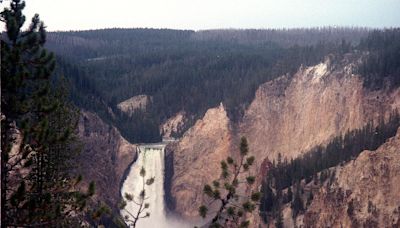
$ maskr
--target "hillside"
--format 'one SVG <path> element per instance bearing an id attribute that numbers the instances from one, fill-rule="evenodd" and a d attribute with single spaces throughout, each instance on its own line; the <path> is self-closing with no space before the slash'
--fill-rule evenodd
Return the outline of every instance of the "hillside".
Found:
<path id="1" fill-rule="evenodd" d="M 334 171 L 336 174 L 334 179 L 330 185 L 326 184 L 322 186 L 317 191 L 313 200 L 304 215 L 304 225 L 307 227 L 355 227 L 359 226 L 378 227 L 398 227 L 400 224 L 400 188 L 399 184 L 400 178 L 400 168 L 399 163 L 400 155 L 399 151 L 400 145 L 400 127 L 396 136 L 390 139 L 375 151 L 365 151 L 360 154 L 358 158 L 342 166 L 335 167 Z"/>
<path id="2" fill-rule="evenodd" d="M 117 209 L 120 198 L 120 188 L 125 177 L 125 173 L 129 166 L 136 158 L 136 146 L 126 141 L 120 134 L 116 128 L 105 123 L 96 114 L 86 111 L 82 111 L 79 123 L 79 137 L 84 146 L 81 153 L 77 159 L 78 168 L 78 172 L 83 175 L 84 181 L 94 181 L 96 186 L 96 194 L 95 201 L 107 203 L 113 209 Z"/>
<path id="3" fill-rule="evenodd" d="M 295 158 L 315 146 L 326 143 L 337 135 L 343 135 L 350 130 L 362 128 L 370 120 L 378 121 L 379 117 L 388 117 L 393 110 L 400 107 L 400 89 L 390 90 L 384 87 L 380 90 L 372 91 L 363 86 L 363 77 L 354 72 L 360 59 L 352 55 L 348 55 L 338 62 L 333 63 L 330 56 L 317 65 L 308 67 L 301 67 L 291 79 L 287 75 L 261 85 L 257 91 L 256 96 L 245 113 L 243 120 L 240 125 L 240 133 L 248 138 L 253 152 L 257 156 L 263 156 L 271 160 L 275 160 L 280 152 L 284 158 Z"/>
<path id="4" fill-rule="evenodd" d="M 210 136 L 220 131 L 215 123 L 211 128 L 207 125 L 196 125 L 188 130 L 173 149 L 174 163 L 174 175 L 171 179 L 171 195 L 175 202 L 174 209 L 184 217 L 196 217 L 195 211 L 199 205 L 199 186 L 219 177 L 219 160 L 209 160 L 208 152 L 215 151 L 222 155 L 234 156 L 238 138 L 243 135 L 248 138 L 250 146 L 250 153 L 257 157 L 256 168 L 260 167 L 263 161 L 275 161 L 280 153 L 283 160 L 299 157 L 314 147 L 328 143 L 333 137 L 343 135 L 348 131 L 361 128 L 370 121 L 378 122 L 380 118 L 388 119 L 390 114 L 395 110 L 400 108 L 400 89 L 384 89 L 372 91 L 364 87 L 362 77 L 353 72 L 360 59 L 350 55 L 343 58 L 340 62 L 332 63 L 329 56 L 322 62 L 314 66 L 302 67 L 291 77 L 285 75 L 261 85 L 257 91 L 255 98 L 245 112 L 243 120 L 237 124 L 230 120 L 230 129 L 230 137 L 212 144 L 206 143 L 201 135 L 203 131 L 207 131 Z M 196 175 L 191 175 L 193 182 L 187 182 L 185 178 L 178 173 L 180 169 L 193 171 L 190 167 L 194 167 L 208 161 L 208 172 L 197 172 Z M 212 111 L 217 109 L 210 109 L 204 118 L 218 120 L 223 113 Z M 185 197 L 181 197 L 180 192 L 185 192 Z M 191 191 L 184 191 L 184 189 L 191 189 Z M 173 186 L 186 186 L 178 188 Z M 222 152 L 219 148 L 225 148 Z M 188 150 L 183 148 L 193 148 Z"/>
<path id="5" fill-rule="evenodd" d="M 366 1 L 280 1 L 272 3 L 267 1 L 130 1 L 120 2 L 0 0 L 2 30 L 0 35 L 1 85 L 0 227 L 189 228 L 368 228 L 383 227 L 400 228 L 400 13 L 400 0 Z"/>
<path id="6" fill-rule="evenodd" d="M 236 122 L 242 118 L 244 111 L 253 99 L 255 92 L 259 85 L 287 73 L 293 74 L 301 66 L 313 65 L 323 60 L 324 56 L 333 53 L 340 55 L 347 52 L 363 38 L 367 35 L 367 30 L 361 29 L 324 28 L 320 29 L 288 30 L 234 31 L 223 39 L 207 38 L 206 34 L 220 36 L 221 31 L 201 31 L 142 29 L 119 29 L 49 33 L 48 48 L 54 51 L 60 62 L 58 73 L 66 76 L 72 84 L 72 98 L 78 106 L 97 113 L 105 120 L 117 127 L 125 138 L 132 142 L 160 141 L 159 126 L 179 112 L 186 112 L 188 119 L 177 135 L 181 135 L 210 108 L 218 106 L 223 101 L 229 117 Z M 121 112 L 117 104 L 142 94 L 153 97 L 145 111 L 139 110 L 132 115 Z M 255 42 L 242 42 L 241 36 L 245 40 Z"/>
<path id="7" fill-rule="evenodd" d="M 49 47 L 57 52 L 61 64 L 57 72 L 65 74 L 72 84 L 71 97 L 78 106 L 92 113 L 90 119 L 95 121 L 90 130 L 101 131 L 88 138 L 83 135 L 83 141 L 95 146 L 86 150 L 81 160 L 87 160 L 90 155 L 100 156 L 102 162 L 84 170 L 93 179 L 104 179 L 106 183 L 120 183 L 123 172 L 134 159 L 134 155 L 126 153 L 135 147 L 126 141 L 122 143 L 127 150 L 120 147 L 122 137 L 133 143 L 139 143 L 160 141 L 162 136 L 178 137 L 178 141 L 167 147 L 166 157 L 165 190 L 167 206 L 172 214 L 196 221 L 198 206 L 203 202 L 202 185 L 219 177 L 220 161 L 228 155 L 235 157 L 240 136 L 248 137 L 250 153 L 257 158 L 255 169 L 250 171 L 257 174 L 258 188 L 266 181 L 267 169 L 278 160 L 286 163 L 292 159 L 310 157 L 311 151 L 331 145 L 331 141 L 347 137 L 347 141 L 367 127 L 370 134 L 377 125 L 389 120 L 392 114 L 400 108 L 400 65 L 398 61 L 400 52 L 399 29 L 381 31 L 345 30 L 327 28 L 314 33 L 308 30 L 280 31 L 277 36 L 286 37 L 283 43 L 269 31 L 187 31 L 140 29 L 123 29 L 57 33 L 51 34 Z M 106 185 L 100 185 L 100 192 L 107 192 L 108 196 L 100 196 L 114 205 L 119 196 L 116 187 L 109 191 Z M 263 220 L 255 213 L 251 220 L 261 225 Z M 109 131 L 96 129 L 97 122 L 102 126 L 110 125 Z M 104 167 L 114 170 L 112 175 L 106 178 Z M 370 145 L 363 139 L 360 149 Z M 336 32 L 331 38 L 324 40 L 325 35 Z M 347 38 L 356 33 L 352 39 L 346 41 L 338 37 Z M 284 212 L 287 218 L 289 211 L 287 206 Z"/>

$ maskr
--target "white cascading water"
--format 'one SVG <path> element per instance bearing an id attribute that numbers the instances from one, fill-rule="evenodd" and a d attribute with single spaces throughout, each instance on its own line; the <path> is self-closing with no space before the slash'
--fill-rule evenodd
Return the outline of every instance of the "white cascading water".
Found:
<path id="1" fill-rule="evenodd" d="M 149 208 L 144 211 L 141 215 L 145 215 L 146 211 L 150 213 L 149 217 L 139 219 L 135 227 L 142 228 L 152 227 L 157 228 L 167 228 L 171 227 L 175 228 L 192 227 L 185 223 L 167 215 L 165 210 L 164 193 L 164 144 L 150 144 L 148 145 L 143 145 L 139 147 L 139 152 L 137 160 L 132 166 L 128 175 L 122 187 L 121 192 L 124 197 L 126 192 L 132 195 L 137 199 L 142 189 L 143 184 L 143 180 L 139 173 L 141 168 L 144 167 L 146 174 L 145 178 L 155 177 L 154 183 L 150 186 L 146 185 L 145 187 L 146 197 L 148 197 L 144 202 L 150 204 Z M 131 214 L 135 215 L 140 207 L 133 202 L 127 202 L 125 209 L 121 211 L 122 216 L 129 215 L 125 210 L 129 211 Z"/>

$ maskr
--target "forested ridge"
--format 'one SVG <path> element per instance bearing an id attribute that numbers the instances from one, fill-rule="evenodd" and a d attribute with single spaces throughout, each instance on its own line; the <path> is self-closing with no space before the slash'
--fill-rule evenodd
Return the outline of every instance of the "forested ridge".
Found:
<path id="1" fill-rule="evenodd" d="M 199 40 L 212 40 L 231 41 L 239 43 L 255 44 L 258 43 L 273 42 L 285 47 L 290 47 L 296 45 L 300 46 L 311 45 L 315 45 L 323 41 L 328 43 L 331 42 L 336 42 L 341 40 L 345 40 L 355 45 L 358 44 L 359 40 L 364 37 L 370 32 L 370 28 L 356 27 L 345 27 L 330 26 L 326 27 L 307 28 L 277 29 L 225 29 L 201 30 L 193 34 L 192 38 Z"/>
<path id="2" fill-rule="evenodd" d="M 273 39 L 269 39 L 267 35 L 270 31 L 255 31 L 256 37 L 252 38 L 253 31 L 188 31 L 141 29 L 115 29 L 51 34 L 49 48 L 54 48 L 61 64 L 57 71 L 67 74 L 72 82 L 73 99 L 80 107 L 94 111 L 107 121 L 117 126 L 124 136 L 134 142 L 160 141 L 159 124 L 183 109 L 190 119 L 188 125 L 203 115 L 206 110 L 223 102 L 231 120 L 239 121 L 246 107 L 252 100 L 259 85 L 285 74 L 293 75 L 301 65 L 309 66 L 322 62 L 327 55 L 334 56 L 332 64 L 339 63 L 347 52 L 362 60 L 354 72 L 362 77 L 366 88 L 372 90 L 398 87 L 400 79 L 399 68 L 400 29 L 375 30 L 339 29 L 327 28 L 314 30 L 293 30 L 274 31 Z M 335 175 L 328 170 L 357 157 L 365 149 L 374 150 L 394 135 L 399 124 L 398 113 L 393 113 L 388 123 L 366 123 L 365 127 L 334 138 L 327 146 L 314 148 L 303 156 L 291 161 L 283 160 L 274 163 L 268 177 L 263 181 L 260 214 L 266 223 L 274 218 L 279 226 L 284 204 L 290 204 L 293 211 L 293 216 L 304 212 L 314 193 L 303 190 L 306 182 L 322 183 Z M 115 106 L 120 102 L 138 94 L 146 94 L 152 96 L 152 102 L 146 110 L 139 110 L 130 116 L 119 111 Z M 74 58 L 69 52 L 74 52 L 78 58 Z M 280 42 L 278 36 L 284 37 Z"/>
<path id="3" fill-rule="evenodd" d="M 367 56 L 359 68 L 357 73 L 358 73 L 364 77 L 365 84 L 368 88 L 375 89 L 381 88 L 387 84 L 393 88 L 400 86 L 400 28 L 395 28 L 397 29 L 385 30 L 384 32 L 376 31 L 371 32 L 368 36 L 362 39 L 359 46 L 359 49 L 368 52 Z"/>
<path id="4" fill-rule="evenodd" d="M 227 109 L 230 120 L 239 121 L 245 109 L 253 98 L 256 90 L 260 84 L 285 74 L 293 74 L 301 65 L 306 66 L 319 63 L 329 54 L 333 54 L 340 58 L 343 54 L 358 50 L 358 54 L 369 51 L 375 52 L 371 45 L 366 45 L 375 42 L 372 37 L 390 33 L 399 34 L 398 30 L 380 31 L 372 31 L 362 28 L 329 28 L 280 30 L 231 30 L 201 31 L 158 29 L 108 29 L 100 30 L 50 33 L 47 47 L 54 51 L 61 64 L 56 71 L 67 76 L 72 83 L 72 98 L 79 107 L 97 112 L 105 120 L 117 126 L 126 138 L 134 142 L 160 141 L 159 127 L 162 122 L 180 111 L 186 111 L 188 120 L 184 129 L 188 127 L 208 109 L 222 102 Z M 119 111 L 115 106 L 120 102 L 139 94 L 145 94 L 153 97 L 146 110 L 138 110 L 131 116 Z M 387 73 L 380 71 L 372 76 L 380 81 Z M 374 70 L 364 68 L 359 71 L 366 75 Z M 383 55 L 378 53 L 376 59 Z"/>
<path id="5" fill-rule="evenodd" d="M 332 64 L 342 62 L 346 55 L 361 59 L 353 73 L 362 76 L 365 89 L 389 92 L 400 85 L 400 29 L 371 30 L 366 28 L 337 28 L 242 30 L 210 30 L 202 31 L 159 29 L 109 29 L 47 33 L 45 25 L 36 13 L 25 30 L 24 0 L 9 0 L 0 14 L 0 21 L 4 22 L 5 30 L 1 36 L 1 227 L 71 227 L 111 225 L 125 227 L 122 217 L 113 215 L 111 209 L 103 203 L 95 192 L 95 183 L 82 177 L 77 168 L 80 160 L 93 163 L 93 156 L 78 158 L 82 146 L 78 129 L 79 118 L 83 116 L 83 122 L 91 118 L 80 114 L 79 109 L 96 113 L 108 124 L 103 127 L 114 131 L 101 130 L 88 134 L 93 126 L 85 127 L 83 134 L 109 143 L 97 146 L 103 151 L 98 157 L 108 154 L 110 162 L 98 161 L 92 170 L 102 178 L 114 167 L 122 169 L 116 159 L 130 160 L 109 151 L 108 147 L 121 147 L 126 154 L 133 154 L 135 145 L 129 151 L 123 148 L 129 144 L 118 135 L 113 125 L 131 142 L 156 142 L 161 140 L 159 125 L 182 110 L 187 120 L 180 134 L 189 127 L 209 109 L 223 103 L 233 124 L 240 122 L 247 107 L 261 84 L 286 74 L 290 78 L 302 66 L 315 65 L 329 56 Z M 356 158 L 363 150 L 375 150 L 396 133 L 400 125 L 400 117 L 397 109 L 384 119 L 366 123 L 362 129 L 354 129 L 334 138 L 324 146 L 318 146 L 290 161 L 279 155 L 278 159 L 268 164 L 268 171 L 261 181 L 261 188 L 250 193 L 242 205 L 236 192 L 243 176 L 248 189 L 259 179 L 247 173 L 257 158 L 248 155 L 249 150 L 246 138 L 241 139 L 238 162 L 229 156 L 220 163 L 224 184 L 216 180 L 203 188 L 212 205 L 216 199 L 222 205 L 211 223 L 215 225 L 225 222 L 247 227 L 251 222 L 240 218 L 247 212 L 258 211 L 266 223 L 275 220 L 277 228 L 283 226 L 282 209 L 290 204 L 293 218 L 305 211 L 313 198 L 311 183 L 316 187 L 325 185 L 329 187 L 335 176 L 335 168 Z M 136 227 L 136 221 L 151 215 L 141 213 L 148 208 L 144 186 L 152 184 L 157 177 L 145 178 L 146 172 L 142 166 L 141 172 L 143 187 L 139 197 L 140 203 L 135 202 L 135 196 L 126 193 L 125 199 L 141 206 L 136 216 L 125 217 L 125 221 L 133 221 L 128 226 Z M 148 106 L 126 114 L 117 108 L 118 103 L 137 95 L 146 95 L 150 97 Z M 200 214 L 205 218 L 209 206 L 204 205 L 199 208 Z M 174 168 L 166 167 L 166 178 L 173 176 Z M 166 158 L 168 163 L 174 163 L 173 150 Z M 93 155 L 98 149 L 89 146 L 88 154 Z M 127 204 L 123 200 L 118 208 L 112 208 L 117 212 Z M 346 212 L 352 214 L 354 209 L 351 201 Z M 107 135 L 102 138 L 96 133 L 102 131 Z M 172 188 L 167 180 L 164 188 Z"/>

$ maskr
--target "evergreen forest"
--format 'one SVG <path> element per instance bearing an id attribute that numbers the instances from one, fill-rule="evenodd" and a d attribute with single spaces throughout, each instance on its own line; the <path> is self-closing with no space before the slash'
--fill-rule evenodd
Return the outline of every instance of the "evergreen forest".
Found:
<path id="1" fill-rule="evenodd" d="M 145 28 L 127 29 L 118 28 L 80 31 L 48 32 L 44 23 L 37 14 L 28 19 L 24 16 L 25 0 L 10 0 L 2 10 L 0 17 L 5 29 L 1 34 L 1 227 L 68 227 L 95 226 L 100 224 L 125 225 L 118 214 L 120 208 L 111 208 L 96 199 L 95 183 L 90 180 L 84 180 L 77 167 L 77 160 L 83 146 L 79 140 L 78 127 L 81 110 L 95 113 L 106 123 L 117 128 L 123 137 L 132 143 L 161 142 L 160 125 L 180 112 L 185 114 L 184 126 L 174 136 L 179 137 L 211 108 L 223 104 L 234 128 L 242 119 L 245 111 L 260 85 L 284 75 L 292 78 L 300 67 L 312 66 L 323 61 L 329 56 L 334 65 L 349 56 L 359 57 L 354 73 L 361 76 L 366 90 L 392 91 L 400 86 L 400 28 L 379 29 L 340 27 L 285 29 L 222 29 L 201 31 Z M 293 217 L 304 212 L 313 198 L 312 192 L 305 189 L 308 184 L 331 183 L 335 176 L 334 168 L 355 159 L 365 150 L 374 150 L 395 135 L 400 125 L 400 117 L 397 109 L 388 118 L 366 123 L 363 128 L 353 130 L 334 138 L 325 145 L 315 147 L 296 158 L 289 160 L 280 155 L 277 160 L 271 161 L 267 175 L 261 178 L 261 188 L 250 193 L 240 210 L 234 208 L 239 196 L 237 189 L 243 176 L 248 187 L 258 182 L 259 176 L 245 175 L 257 158 L 248 155 L 248 142 L 243 137 L 239 146 L 239 162 L 230 157 L 220 163 L 224 183 L 216 181 L 204 186 L 204 194 L 210 198 L 210 206 L 215 200 L 221 204 L 218 214 L 211 220 L 212 224 L 222 224 L 230 216 L 232 222 L 238 225 L 244 213 L 258 211 L 266 224 L 273 220 L 276 227 L 283 227 L 283 206 L 290 204 Z M 145 108 L 128 113 L 120 110 L 117 105 L 137 95 L 146 95 L 151 98 Z M 174 174 L 173 152 L 165 155 L 165 200 L 169 203 L 170 180 Z M 142 212 L 148 208 L 144 186 L 153 184 L 155 176 L 145 180 L 145 171 L 142 167 L 143 190 L 139 195 L 141 200 L 139 213 L 131 218 L 134 227 Z M 203 217 L 207 216 L 209 206 L 203 205 L 198 209 Z M 116 155 L 112 153 L 110 160 L 115 166 Z M 127 201 L 135 202 L 135 198 L 127 194 Z M 243 228 L 251 223 L 245 219 Z"/>
<path id="2" fill-rule="evenodd" d="M 343 135 L 334 138 L 325 146 L 318 146 L 304 153 L 303 155 L 291 160 L 284 158 L 279 154 L 277 160 L 272 162 L 268 171 L 267 176 L 264 177 L 262 185 L 262 195 L 260 203 L 260 214 L 266 223 L 272 219 L 279 221 L 283 205 L 289 203 L 292 209 L 292 215 L 295 216 L 304 211 L 308 204 L 302 199 L 306 198 L 309 203 L 312 199 L 312 191 L 305 192 L 304 186 L 312 182 L 314 185 L 323 184 L 326 180 L 330 186 L 336 174 L 330 168 L 337 167 L 357 158 L 360 153 L 366 150 L 374 151 L 388 139 L 396 135 L 397 131 L 400 126 L 400 117 L 398 112 L 394 111 L 386 122 L 382 117 L 377 123 L 372 122 L 368 122 L 363 128 L 350 131 Z"/>
<path id="3" fill-rule="evenodd" d="M 244 110 L 253 98 L 259 85 L 285 74 L 293 75 L 301 65 L 307 66 L 319 63 L 329 54 L 335 55 L 338 59 L 346 53 L 370 53 L 358 70 L 361 75 L 365 77 L 367 86 L 372 89 L 378 89 L 389 80 L 393 86 L 398 84 L 399 59 L 399 29 L 371 30 L 364 28 L 349 28 L 323 27 L 325 28 L 281 30 L 211 30 L 203 31 L 156 29 L 111 29 L 84 31 L 58 32 L 49 33 L 46 46 L 55 53 L 59 63 L 56 70 L 59 75 L 65 75 L 71 83 L 71 97 L 75 104 L 84 109 L 95 111 L 106 121 L 115 125 L 127 139 L 133 142 L 155 142 L 161 140 L 159 125 L 182 110 L 187 114 L 186 124 L 180 133 L 192 125 L 196 119 L 201 118 L 207 109 L 218 106 L 222 101 L 232 121 L 240 121 Z M 138 110 L 132 114 L 123 113 L 117 108 L 117 104 L 134 96 L 142 94 L 151 96 L 151 101 L 145 110 Z"/>

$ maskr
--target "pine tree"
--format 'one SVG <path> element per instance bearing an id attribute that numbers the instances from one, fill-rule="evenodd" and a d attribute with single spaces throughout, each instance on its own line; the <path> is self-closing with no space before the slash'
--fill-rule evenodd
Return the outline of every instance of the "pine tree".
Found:
<path id="1" fill-rule="evenodd" d="M 292 201 L 293 198 L 293 194 L 291 189 L 293 188 L 290 186 L 288 188 L 287 197 L 287 201 L 288 203 Z"/>
<path id="2" fill-rule="evenodd" d="M 307 207 L 311 204 L 314 198 L 314 196 L 311 190 L 310 192 L 307 199 L 307 204 L 306 202 Z"/>
<path id="3" fill-rule="evenodd" d="M 313 177 L 313 183 L 314 185 L 318 185 L 318 182 L 319 180 L 317 172 L 314 172 Z"/>
<path id="4" fill-rule="evenodd" d="M 1 20 L 6 24 L 6 35 L 2 36 L 1 43 L 1 105 L 2 109 L 1 134 L 1 212 L 2 226 L 57 226 L 78 224 L 84 214 L 78 213 L 85 208 L 86 200 L 94 194 L 94 184 L 90 184 L 87 192 L 81 192 L 79 186 L 80 178 L 74 178 L 70 176 L 72 158 L 79 150 L 76 142 L 75 129 L 78 119 L 78 112 L 71 104 L 66 101 L 66 94 L 63 87 L 53 88 L 50 78 L 55 67 L 55 57 L 43 47 L 46 40 L 45 26 L 40 20 L 38 15 L 34 16 L 27 31 L 20 31 L 25 21 L 25 17 L 22 12 L 25 6 L 25 2 L 20 0 L 12 0 L 9 8 L 5 8 L 1 13 Z"/>
<path id="5" fill-rule="evenodd" d="M 262 194 L 261 204 L 261 208 L 260 208 L 262 212 L 271 212 L 275 205 L 274 205 L 276 200 L 275 197 L 275 195 L 272 190 L 268 183 L 266 183 L 264 182 L 262 186 Z"/>
<path id="6" fill-rule="evenodd" d="M 280 208 L 279 207 L 278 212 L 275 223 L 275 227 L 278 228 L 283 228 L 283 218 L 282 209 Z"/>
<path id="7" fill-rule="evenodd" d="M 139 219 L 147 218 L 151 214 L 147 211 L 150 206 L 150 204 L 146 202 L 147 197 L 145 187 L 153 184 L 154 182 L 154 177 L 149 177 L 151 178 L 146 179 L 146 172 L 143 166 L 140 171 L 140 175 L 142 178 L 142 189 L 139 195 L 135 196 L 129 193 L 125 193 L 124 199 L 122 201 L 120 205 L 120 209 L 125 211 L 128 214 L 123 218 L 127 224 L 131 227 L 136 227 L 136 225 Z M 133 214 L 127 210 L 125 208 L 127 204 L 127 202 L 132 202 L 138 206 L 139 206 L 139 208 L 135 214 Z"/>
<path id="8" fill-rule="evenodd" d="M 295 195 L 293 201 L 291 205 L 292 210 L 292 214 L 294 218 L 302 211 L 304 210 L 303 200 L 302 200 L 300 192 L 300 184 L 298 184 Z"/>
<path id="9" fill-rule="evenodd" d="M 277 200 L 275 195 L 270 186 L 269 179 L 268 177 L 267 180 L 263 181 L 261 188 L 262 197 L 260 201 L 260 206 L 259 211 L 260 209 L 260 215 L 262 216 L 264 223 L 268 223 L 269 219 L 270 216 L 273 215 L 273 211 L 276 206 L 276 204 Z"/>
<path id="10" fill-rule="evenodd" d="M 242 137 L 240 145 L 240 156 L 239 161 L 235 161 L 233 158 L 229 157 L 225 160 L 221 162 L 221 178 L 213 181 L 212 185 L 208 184 L 204 186 L 203 192 L 210 200 L 209 204 L 219 203 L 217 212 L 211 220 L 210 227 L 249 227 L 250 221 L 245 219 L 245 214 L 253 212 L 256 208 L 261 196 L 260 192 L 254 191 L 241 197 L 239 197 L 238 189 L 241 184 L 245 184 L 246 189 L 251 189 L 256 177 L 249 175 L 249 169 L 253 164 L 255 159 L 254 156 L 248 156 L 248 144 L 246 138 Z M 208 208 L 205 204 L 199 207 L 199 214 L 204 218 L 207 216 Z M 247 175 L 243 181 L 240 175 Z"/>

